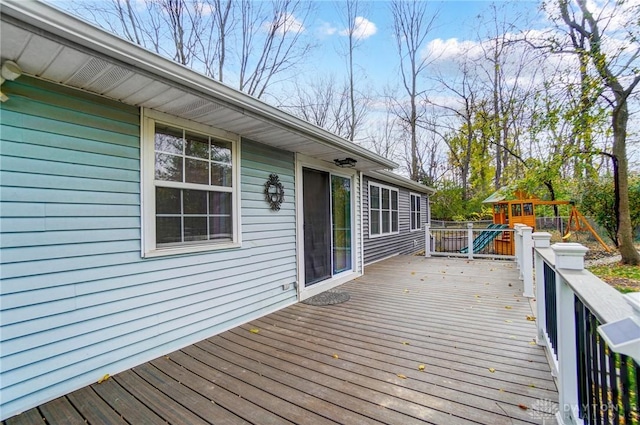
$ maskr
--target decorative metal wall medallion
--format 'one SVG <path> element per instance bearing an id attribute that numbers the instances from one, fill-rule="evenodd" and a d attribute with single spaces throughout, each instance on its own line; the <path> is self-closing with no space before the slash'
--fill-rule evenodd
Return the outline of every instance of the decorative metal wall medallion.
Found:
<path id="1" fill-rule="evenodd" d="M 266 201 L 270 204 L 270 209 L 274 211 L 279 211 L 281 203 L 284 201 L 284 189 L 282 184 L 279 180 L 279 176 L 276 174 L 270 174 L 269 178 L 264 185 L 264 192 Z"/>

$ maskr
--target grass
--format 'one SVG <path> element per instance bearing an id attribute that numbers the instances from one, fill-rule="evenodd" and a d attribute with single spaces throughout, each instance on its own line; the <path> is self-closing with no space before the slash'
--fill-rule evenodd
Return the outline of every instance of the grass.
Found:
<path id="1" fill-rule="evenodd" d="M 623 265 L 618 263 L 607 265 L 595 266 L 588 268 L 592 273 L 608 283 L 623 293 L 626 293 L 640 291 L 640 266 Z"/>

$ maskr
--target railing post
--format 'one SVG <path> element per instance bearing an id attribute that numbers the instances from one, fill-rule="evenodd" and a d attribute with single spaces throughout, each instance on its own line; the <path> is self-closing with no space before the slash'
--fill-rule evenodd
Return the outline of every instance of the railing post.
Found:
<path id="1" fill-rule="evenodd" d="M 473 250 L 474 252 L 473 245 L 473 240 L 474 242 L 473 235 L 473 223 L 469 222 L 467 225 L 468 232 L 467 236 L 468 256 L 469 259 L 473 259 Z"/>
<path id="2" fill-rule="evenodd" d="M 514 241 L 515 247 L 516 265 L 518 270 L 520 270 L 522 265 L 522 257 L 521 259 L 522 253 L 522 237 L 521 230 L 522 224 L 514 224 Z"/>
<path id="3" fill-rule="evenodd" d="M 532 228 L 527 226 L 521 227 L 522 235 L 522 260 L 521 273 L 523 281 L 524 290 L 523 291 L 523 296 L 530 298 L 534 298 L 533 281 L 533 265 L 532 232 Z"/>
<path id="4" fill-rule="evenodd" d="M 559 409 L 557 416 L 558 423 L 562 425 L 573 425 L 578 423 L 578 404 L 579 406 L 577 367 L 578 356 L 576 342 L 575 296 L 572 290 L 559 273 L 559 269 L 584 270 L 584 255 L 589 249 L 577 243 L 559 243 L 551 246 L 556 256 L 556 268 L 558 327 L 558 345 L 557 349 L 558 369 Z"/>
<path id="5" fill-rule="evenodd" d="M 545 346 L 546 337 L 545 336 L 546 331 L 545 327 L 546 321 L 545 298 L 544 265 L 544 261 L 538 250 L 542 248 L 549 248 L 550 244 L 551 234 L 544 232 L 534 232 L 532 236 L 534 247 L 536 295 L 536 316 L 537 332 L 536 341 L 538 345 Z"/>
<path id="6" fill-rule="evenodd" d="M 425 230 L 425 257 L 427 258 L 431 257 L 431 240 L 430 227 L 430 223 L 426 223 L 424 226 Z"/>

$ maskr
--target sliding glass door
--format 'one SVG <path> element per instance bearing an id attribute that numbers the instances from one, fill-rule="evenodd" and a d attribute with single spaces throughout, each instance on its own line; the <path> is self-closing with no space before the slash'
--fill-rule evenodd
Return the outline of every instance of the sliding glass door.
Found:
<path id="1" fill-rule="evenodd" d="M 303 200 L 305 287 L 328 279 L 337 274 L 352 270 L 352 205 L 351 178 L 331 174 L 331 173 L 303 167 Z"/>
<path id="2" fill-rule="evenodd" d="M 333 252 L 333 274 L 335 274 L 352 269 L 352 258 L 351 237 L 352 233 L 351 216 L 351 179 L 339 176 L 332 175 L 332 234 L 333 244 L 332 248 Z"/>

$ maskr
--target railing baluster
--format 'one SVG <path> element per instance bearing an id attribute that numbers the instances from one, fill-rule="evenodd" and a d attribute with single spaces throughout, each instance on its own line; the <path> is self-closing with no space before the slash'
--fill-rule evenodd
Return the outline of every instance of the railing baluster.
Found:
<path id="1" fill-rule="evenodd" d="M 631 424 L 631 412 L 630 391 L 624 391 L 625 388 L 630 389 L 628 361 L 628 357 L 624 355 L 620 355 L 620 377 L 622 390 L 622 408 L 624 411 L 624 424 Z M 636 374 L 636 386 L 638 376 Z M 639 406 L 635 406 L 636 410 Z M 638 393 L 635 394 L 638 396 Z"/>
<path id="2" fill-rule="evenodd" d="M 587 364 L 586 363 L 586 336 L 585 309 L 579 298 L 574 296 L 575 311 L 576 317 L 576 348 L 578 355 L 577 369 L 578 385 L 578 405 L 579 417 L 584 419 L 587 415 L 584 406 L 588 404 Z"/>
<path id="3" fill-rule="evenodd" d="M 589 329 L 589 334 L 591 338 L 592 360 L 591 372 L 593 385 L 593 397 L 591 401 L 594 415 L 593 416 L 596 424 L 601 424 L 601 390 L 598 373 L 599 369 L 599 347 L 597 329 L 598 324 L 594 316 L 589 312 L 589 320 L 590 324 Z"/>
<path id="4" fill-rule="evenodd" d="M 608 366 L 609 386 L 611 390 L 611 393 L 609 398 L 609 402 L 612 409 L 607 411 L 609 412 L 608 418 L 609 416 L 615 425 L 620 425 L 619 415 L 615 414 L 615 410 L 613 408 L 618 405 L 618 401 L 619 393 L 618 388 L 617 375 L 616 360 L 619 356 L 609 351 L 608 356 Z"/>

